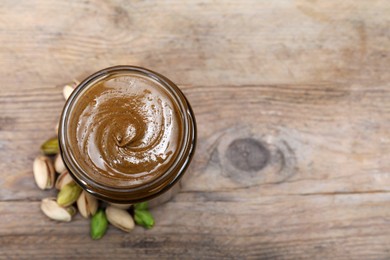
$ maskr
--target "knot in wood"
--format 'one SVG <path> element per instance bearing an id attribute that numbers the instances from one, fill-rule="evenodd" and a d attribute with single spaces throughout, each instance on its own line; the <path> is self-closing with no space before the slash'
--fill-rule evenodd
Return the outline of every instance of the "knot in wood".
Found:
<path id="1" fill-rule="evenodd" d="M 227 148 L 225 156 L 231 163 L 234 167 L 240 170 L 250 172 L 254 172 L 258 171 L 262 169 L 266 166 L 268 162 L 270 157 L 270 153 L 268 149 L 260 142 L 252 138 L 240 138 L 232 141 Z"/>

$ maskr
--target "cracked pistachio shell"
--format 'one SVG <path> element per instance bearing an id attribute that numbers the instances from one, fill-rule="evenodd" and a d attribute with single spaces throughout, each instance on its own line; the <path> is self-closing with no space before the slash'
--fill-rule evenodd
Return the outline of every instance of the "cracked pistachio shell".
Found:
<path id="1" fill-rule="evenodd" d="M 79 81 L 75 80 L 73 80 L 73 82 L 64 86 L 63 89 L 63 95 L 65 99 L 66 100 L 67 100 L 79 83 Z"/>
<path id="2" fill-rule="evenodd" d="M 67 171 L 61 173 L 58 177 L 55 183 L 55 187 L 57 190 L 61 190 L 64 186 L 74 181 L 73 180 L 73 179 Z"/>
<path id="3" fill-rule="evenodd" d="M 68 168 L 66 168 L 62 159 L 62 158 L 61 154 L 57 154 L 54 161 L 54 167 L 57 173 L 61 173 L 60 174 L 68 170 L 66 169 Z"/>
<path id="4" fill-rule="evenodd" d="M 85 191 L 82 191 L 77 201 L 77 206 L 81 215 L 85 218 L 88 218 L 89 216 L 93 216 L 96 212 L 98 208 L 98 203 L 97 199 Z"/>
<path id="5" fill-rule="evenodd" d="M 33 167 L 34 178 L 36 183 L 39 188 L 43 190 L 52 188 L 54 184 L 55 177 L 55 173 L 53 165 L 50 159 L 46 156 L 39 156 L 34 160 Z"/>
<path id="6" fill-rule="evenodd" d="M 76 210 L 74 207 L 65 208 L 58 205 L 58 204 L 55 200 L 55 198 L 46 198 L 42 200 L 41 205 L 41 209 L 44 214 L 51 219 L 59 221 L 63 221 L 67 222 L 71 221 L 73 215 L 75 214 Z"/>
<path id="7" fill-rule="evenodd" d="M 66 100 L 67 100 L 74 90 L 74 88 L 73 87 L 69 85 L 65 85 L 63 89 L 63 95 L 65 99 Z"/>
<path id="8" fill-rule="evenodd" d="M 106 215 L 109 222 L 110 223 L 114 226 L 126 232 L 129 232 L 134 229 L 134 221 L 132 217 L 126 210 L 117 208 L 112 206 L 110 206 L 106 208 Z"/>

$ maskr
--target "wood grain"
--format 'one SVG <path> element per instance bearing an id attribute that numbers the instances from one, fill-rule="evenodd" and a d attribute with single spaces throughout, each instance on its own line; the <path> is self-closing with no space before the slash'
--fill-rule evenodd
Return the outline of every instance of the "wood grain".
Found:
<path id="1" fill-rule="evenodd" d="M 385 0 L 365 1 L 265 1 L 97 1 L 8 1 L 0 4 L 0 167 L 0 258 L 8 259 L 57 258 L 83 258 L 218 259 L 390 259 L 390 113 L 390 33 L 390 2 Z M 97 70 L 116 64 L 129 64 L 143 66 L 160 72 L 179 84 L 193 106 L 198 125 L 198 145 L 196 154 L 180 193 L 171 201 L 152 210 L 156 218 L 156 228 L 146 231 L 139 227 L 128 235 L 111 227 L 102 241 L 92 241 L 88 235 L 88 222 L 79 216 L 70 223 L 58 223 L 48 220 L 39 210 L 39 200 L 55 193 L 41 191 L 35 186 L 32 175 L 32 162 L 42 141 L 52 136 L 63 105 L 62 86 L 74 78 L 80 79 Z"/>

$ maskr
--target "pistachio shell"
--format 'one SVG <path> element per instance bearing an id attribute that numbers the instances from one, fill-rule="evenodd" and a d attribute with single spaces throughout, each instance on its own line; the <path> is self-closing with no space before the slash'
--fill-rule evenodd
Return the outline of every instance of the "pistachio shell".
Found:
<path id="1" fill-rule="evenodd" d="M 73 87 L 69 85 L 65 85 L 63 89 L 63 95 L 65 99 L 66 100 L 67 100 L 74 90 L 74 88 Z"/>
<path id="2" fill-rule="evenodd" d="M 77 201 L 77 206 L 80 213 L 84 218 L 88 218 L 90 214 L 88 209 L 87 204 L 85 193 L 83 190 L 79 197 Z"/>
<path id="3" fill-rule="evenodd" d="M 110 223 L 116 227 L 126 232 L 130 232 L 134 227 L 134 221 L 130 214 L 125 210 L 121 209 L 111 206 L 110 206 L 106 208 L 106 215 L 109 222 Z"/>
<path id="4" fill-rule="evenodd" d="M 57 190 L 61 190 L 64 186 L 74 181 L 73 180 L 73 179 L 67 171 L 61 173 L 58 177 L 55 183 L 55 187 Z"/>
<path id="5" fill-rule="evenodd" d="M 62 159 L 62 158 L 61 154 L 57 154 L 54 161 L 54 167 L 57 173 L 62 173 L 66 171 L 67 170 Z"/>
<path id="6" fill-rule="evenodd" d="M 74 216 L 77 212 L 76 208 L 74 206 L 70 206 L 66 208 L 65 208 L 71 216 Z"/>
<path id="7" fill-rule="evenodd" d="M 54 220 L 67 222 L 71 221 L 72 216 L 73 215 L 69 212 L 73 210 L 68 208 L 64 208 L 58 205 L 54 198 L 46 198 L 42 200 L 41 205 L 41 209 L 44 214 L 48 217 Z"/>
<path id="8" fill-rule="evenodd" d="M 64 86 L 63 91 L 63 95 L 66 101 L 80 82 L 77 80 L 73 80 L 73 82 Z"/>
<path id="9" fill-rule="evenodd" d="M 96 212 L 98 207 L 98 203 L 97 199 L 85 191 L 82 191 L 77 201 L 77 206 L 81 215 L 86 218 L 87 218 L 92 215 L 93 216 Z"/>
<path id="10" fill-rule="evenodd" d="M 98 206 L 98 200 L 94 197 L 88 193 L 86 193 L 86 197 L 87 203 L 89 207 L 90 214 L 93 215 L 97 212 Z"/>
<path id="11" fill-rule="evenodd" d="M 77 201 L 82 190 L 83 189 L 74 182 L 71 182 L 63 187 L 60 191 L 57 196 L 57 202 L 59 206 L 66 207 L 72 205 L 73 203 Z"/>
<path id="12" fill-rule="evenodd" d="M 39 156 L 34 160 L 33 167 L 34 178 L 37 185 L 41 190 L 52 188 L 54 183 L 55 175 L 55 173 L 54 168 L 50 159 L 46 156 Z"/>
<path id="13" fill-rule="evenodd" d="M 58 137 L 59 123 L 58 121 L 55 128 L 55 132 Z"/>
<path id="14" fill-rule="evenodd" d="M 132 205 L 133 204 L 122 204 L 114 203 L 110 203 L 110 205 L 117 208 L 126 210 L 130 208 Z"/>
<path id="15" fill-rule="evenodd" d="M 48 155 L 56 155 L 59 151 L 59 147 L 58 138 L 56 137 L 46 140 L 41 146 L 41 150 L 43 154 Z"/>

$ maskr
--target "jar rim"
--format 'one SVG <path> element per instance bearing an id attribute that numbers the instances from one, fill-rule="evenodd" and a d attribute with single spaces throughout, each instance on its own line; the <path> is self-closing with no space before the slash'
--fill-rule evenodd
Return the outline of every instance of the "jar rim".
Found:
<path id="1" fill-rule="evenodd" d="M 126 65 L 121 65 L 103 69 L 92 74 L 82 81 L 72 93 L 66 102 L 61 115 L 58 132 L 60 150 L 65 165 L 73 179 L 85 190 L 94 196 L 109 202 L 120 203 L 134 203 L 149 200 L 163 193 L 172 187 L 182 176 L 185 172 L 195 152 L 196 140 L 196 124 L 194 114 L 188 101 L 177 85 L 164 76 L 158 73 L 142 67 Z M 134 72 L 157 81 L 166 88 L 171 91 L 182 110 L 183 124 L 183 142 L 179 149 L 177 157 L 170 167 L 160 176 L 153 180 L 137 187 L 112 187 L 99 183 L 88 176 L 88 174 L 76 161 L 70 148 L 67 132 L 68 120 L 71 114 L 72 109 L 77 103 L 77 97 L 84 91 L 109 75 L 121 73 L 125 73 Z"/>

